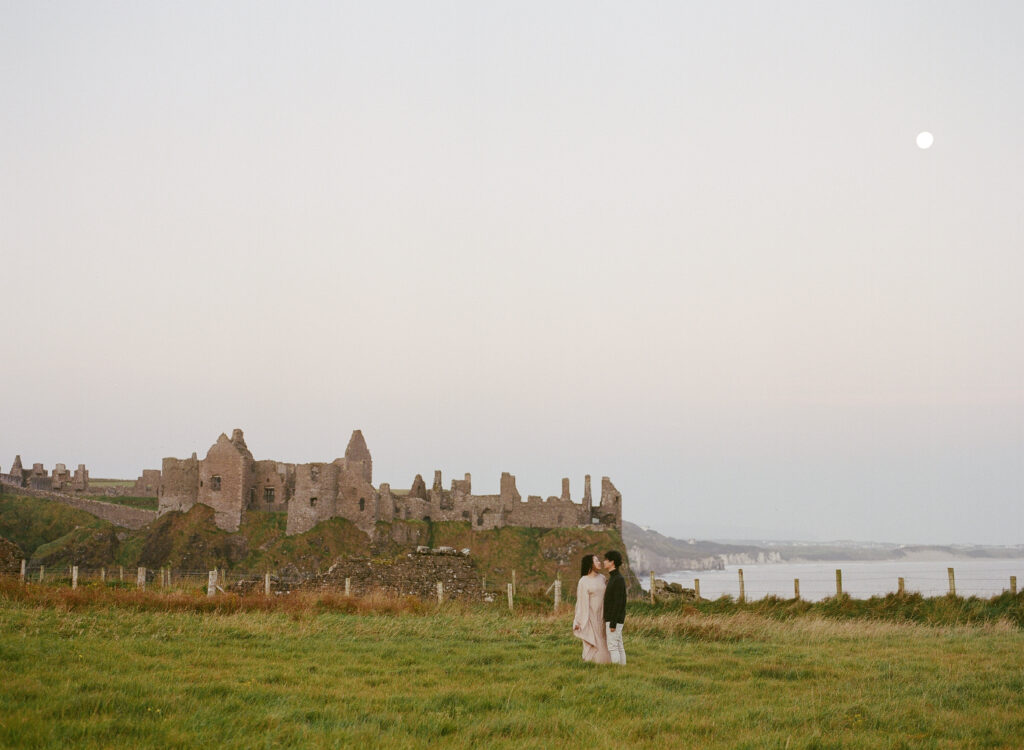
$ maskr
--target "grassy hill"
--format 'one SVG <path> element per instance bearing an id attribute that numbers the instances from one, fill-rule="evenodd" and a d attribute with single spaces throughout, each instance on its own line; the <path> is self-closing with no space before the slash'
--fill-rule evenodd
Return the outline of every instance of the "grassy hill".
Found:
<path id="1" fill-rule="evenodd" d="M 117 527 L 86 512 L 47 500 L 0 492 L 0 536 L 16 544 L 25 555 L 32 555 L 37 548 L 65 537 L 79 529 L 100 530 Z"/>
<path id="2" fill-rule="evenodd" d="M 558 575 L 567 587 L 575 584 L 583 553 L 600 554 L 611 548 L 626 551 L 618 532 L 575 528 L 549 529 L 510 527 L 487 531 L 474 531 L 467 522 L 396 521 L 378 524 L 370 536 L 345 519 L 333 518 L 300 535 L 285 536 L 285 515 L 272 513 L 248 513 L 237 533 L 216 528 L 211 508 L 198 504 L 187 512 L 169 512 L 142 529 L 132 532 L 55 502 L 25 497 L 3 496 L 0 500 L 0 535 L 16 543 L 33 561 L 51 568 L 72 565 L 93 568 L 115 565 L 152 568 L 169 567 L 179 571 L 201 572 L 216 568 L 240 571 L 326 570 L 336 558 L 352 556 L 392 559 L 419 545 L 469 548 L 480 573 L 494 587 L 510 580 L 514 569 L 519 587 L 529 591 L 546 589 Z M 634 593 L 639 591 L 638 582 L 626 567 L 627 582 Z"/>

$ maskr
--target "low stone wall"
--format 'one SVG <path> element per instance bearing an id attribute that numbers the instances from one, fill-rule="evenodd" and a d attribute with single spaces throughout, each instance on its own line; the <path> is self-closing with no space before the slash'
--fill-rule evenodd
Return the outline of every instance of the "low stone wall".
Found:
<path id="1" fill-rule="evenodd" d="M 13 486 L 5 484 L 4 487 L 14 494 L 23 495 L 59 502 L 86 512 L 116 525 L 131 529 L 139 529 L 156 519 L 157 515 L 155 511 L 140 509 L 49 491 Z"/>
<path id="2" fill-rule="evenodd" d="M 425 598 L 436 598 L 438 581 L 443 584 L 445 599 L 480 601 L 483 597 L 480 578 L 472 561 L 465 557 L 434 556 L 417 554 L 410 554 L 406 557 L 393 561 L 377 561 L 369 559 L 349 559 L 336 562 L 326 574 L 309 582 L 306 586 L 323 587 L 343 590 L 345 578 L 349 578 L 353 595 L 363 595 L 376 591 L 398 596 L 409 595 Z"/>
<path id="3" fill-rule="evenodd" d="M 443 583 L 445 600 L 481 601 L 484 596 L 479 575 L 474 562 L 468 555 L 454 551 L 430 550 L 426 552 L 411 552 L 397 559 L 345 558 L 337 560 L 325 574 L 311 576 L 300 584 L 272 576 L 272 587 L 275 591 L 301 589 L 325 589 L 344 593 L 346 577 L 350 583 L 350 591 L 353 596 L 364 596 L 378 591 L 393 596 L 414 596 L 426 599 L 436 599 L 438 582 Z M 240 591 L 263 590 L 263 580 L 241 580 L 231 588 Z"/>

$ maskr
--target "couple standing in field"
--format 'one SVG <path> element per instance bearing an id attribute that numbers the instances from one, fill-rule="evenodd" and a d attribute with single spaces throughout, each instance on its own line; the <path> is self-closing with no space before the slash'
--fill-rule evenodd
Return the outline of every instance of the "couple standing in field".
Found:
<path id="1" fill-rule="evenodd" d="M 603 561 L 598 555 L 584 555 L 581 561 L 581 577 L 578 583 L 575 614 L 572 633 L 583 641 L 582 657 L 585 662 L 625 664 L 626 658 L 622 638 L 622 632 L 625 616 L 626 588 L 624 579 L 620 572 L 622 557 L 618 551 L 612 550 L 605 553 Z M 609 571 L 607 583 L 601 570 Z"/>

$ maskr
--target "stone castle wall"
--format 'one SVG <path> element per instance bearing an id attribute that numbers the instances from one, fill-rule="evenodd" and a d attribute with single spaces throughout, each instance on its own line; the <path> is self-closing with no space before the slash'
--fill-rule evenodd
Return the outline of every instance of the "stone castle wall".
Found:
<path id="1" fill-rule="evenodd" d="M 40 490 L 22 486 L 9 485 L 16 494 L 51 500 L 85 511 L 97 517 L 122 527 L 132 529 L 139 529 L 157 518 L 157 512 L 141 509 L 55 492 L 51 490 Z"/>
<path id="2" fill-rule="evenodd" d="M 195 453 L 189 459 L 164 458 L 162 464 L 161 480 L 158 490 L 158 514 L 174 511 L 186 511 L 197 503 L 199 486 L 199 462 Z"/>
<path id="3" fill-rule="evenodd" d="M 34 463 L 31 470 L 24 470 L 22 463 L 21 456 L 17 454 L 9 474 L 0 474 L 1 481 L 6 484 L 21 487 L 27 487 L 38 490 L 51 491 L 66 493 L 86 493 L 89 489 L 89 473 L 84 464 L 80 464 L 74 471 L 68 469 L 64 463 L 56 463 L 51 476 L 42 463 Z"/>
<path id="4" fill-rule="evenodd" d="M 135 497 L 156 497 L 161 481 L 161 470 L 145 469 L 137 479 L 131 489 L 130 494 Z"/>
<path id="5" fill-rule="evenodd" d="M 390 484 L 372 485 L 372 458 L 360 430 L 354 430 L 343 457 L 328 463 L 289 464 L 265 460 L 255 461 L 247 447 L 241 430 L 235 429 L 230 439 L 223 433 L 201 461 L 195 454 L 189 459 L 164 458 L 158 493 L 159 513 L 186 511 L 198 502 L 214 509 L 217 526 L 236 532 L 245 512 L 286 512 L 286 534 L 302 533 L 331 518 L 344 517 L 371 534 L 376 523 L 394 520 L 464 521 L 480 531 L 512 525 L 543 528 L 590 527 L 621 529 L 621 496 L 608 477 L 602 478 L 600 502 L 594 506 L 589 475 L 585 479 L 582 503 L 572 501 L 568 479 L 562 479 L 561 495 L 546 497 L 531 495 L 524 500 L 517 489 L 515 477 L 507 472 L 500 476 L 498 494 L 480 495 L 472 493 L 472 478 L 468 473 L 445 489 L 440 471 L 435 472 L 432 486 L 428 489 L 421 475 L 416 476 L 408 492 L 392 491 Z"/>

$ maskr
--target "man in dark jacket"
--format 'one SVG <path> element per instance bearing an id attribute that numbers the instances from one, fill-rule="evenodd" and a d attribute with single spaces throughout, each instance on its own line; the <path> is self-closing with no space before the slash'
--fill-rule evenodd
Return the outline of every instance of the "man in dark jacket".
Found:
<path id="1" fill-rule="evenodd" d="M 605 569 L 611 572 L 604 595 L 604 615 L 607 643 L 612 663 L 626 665 L 626 658 L 622 638 L 622 631 L 625 617 L 626 595 L 626 588 L 624 579 L 619 570 L 622 564 L 622 556 L 618 551 L 610 550 L 604 554 Z"/>

